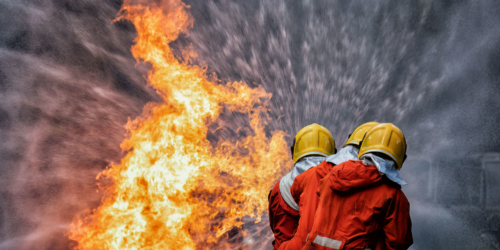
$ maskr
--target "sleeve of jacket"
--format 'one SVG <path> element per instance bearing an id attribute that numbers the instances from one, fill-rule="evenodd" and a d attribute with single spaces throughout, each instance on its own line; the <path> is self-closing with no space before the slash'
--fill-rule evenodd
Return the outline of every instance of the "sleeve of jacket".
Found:
<path id="1" fill-rule="evenodd" d="M 292 238 L 297 228 L 299 219 L 299 213 L 287 205 L 284 201 L 280 194 L 279 187 L 279 181 L 274 187 L 269 196 L 269 220 L 271 229 L 273 232 L 275 240 L 272 242 L 274 249 L 278 249 L 283 242 L 288 241 Z"/>
<path id="2" fill-rule="evenodd" d="M 269 193 L 268 198 L 268 205 L 269 219 L 270 227 L 273 233 L 275 231 L 274 228 L 275 223 L 274 220 L 273 205 L 275 204 L 274 199 L 275 201 L 275 195 L 273 192 L 274 187 Z"/>
<path id="3" fill-rule="evenodd" d="M 413 241 L 411 229 L 410 208 L 409 202 L 403 192 L 399 188 L 393 197 L 388 199 L 388 205 L 387 212 L 384 223 L 383 230 L 385 235 L 386 247 L 389 250 L 405 250 L 409 248 L 413 243 Z"/>
<path id="4" fill-rule="evenodd" d="M 291 193 L 293 198 L 297 204 L 300 204 L 300 197 L 304 190 L 304 185 L 303 187 L 304 179 L 303 181 L 305 175 L 300 175 L 295 178 L 294 182 L 291 187 L 290 190 Z M 279 250 L 298 250 L 302 249 L 303 243 L 302 245 L 302 240 L 299 235 L 295 232 L 294 237 L 289 240 L 281 243 L 279 247 Z M 299 223 L 298 227 L 300 227 L 300 221 L 300 219 L 298 223 Z"/>
<path id="5" fill-rule="evenodd" d="M 303 183 L 304 183 L 303 179 L 304 175 L 300 175 L 296 177 L 291 187 L 290 188 L 290 192 L 293 198 L 297 204 L 300 204 L 300 197 L 303 191 Z"/>
<path id="6" fill-rule="evenodd" d="M 281 244 L 278 250 L 300 250 L 302 249 L 304 245 L 302 240 L 298 234 L 296 233 L 292 239 Z"/>

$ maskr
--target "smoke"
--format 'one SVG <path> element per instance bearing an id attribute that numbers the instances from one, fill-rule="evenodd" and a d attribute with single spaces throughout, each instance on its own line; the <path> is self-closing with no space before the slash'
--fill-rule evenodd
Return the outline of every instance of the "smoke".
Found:
<path id="1" fill-rule="evenodd" d="M 479 123 L 493 133 L 496 114 L 494 95 L 499 92 L 497 86 L 496 47 L 499 33 L 496 25 L 498 8 L 494 2 L 470 3 L 464 1 L 455 3 L 424 1 L 408 1 L 404 2 L 378 1 L 367 3 L 363 1 L 307 1 L 290 3 L 285 1 L 252 1 L 189 1 L 196 24 L 189 38 L 207 65 L 224 77 L 244 80 L 260 84 L 273 93 L 273 114 L 283 116 L 274 126 L 293 134 L 306 124 L 320 122 L 329 128 L 341 144 L 346 140 L 346 135 L 361 122 L 372 120 L 395 123 L 406 132 L 410 145 L 410 153 L 432 155 L 447 149 L 462 154 L 488 144 L 489 150 L 498 149 L 498 139 L 485 133 L 469 132 Z M 460 148 L 461 141 L 469 141 L 468 145 Z M 432 149 L 421 147 L 424 145 L 433 145 Z"/>
<path id="2" fill-rule="evenodd" d="M 224 79 L 260 85 L 273 94 L 270 130 L 285 130 L 292 136 L 303 126 L 315 122 L 330 128 L 340 148 L 356 125 L 368 121 L 393 122 L 401 128 L 407 137 L 410 158 L 432 160 L 500 150 L 499 128 L 496 123 L 500 114 L 500 25 L 500 5 L 494 1 L 301 1 L 188 0 L 195 23 L 190 35 L 170 44 L 174 47 L 191 44 L 199 54 L 197 63 L 204 65 Z M 144 78 L 148 66 L 136 63 L 129 52 L 135 36 L 134 27 L 126 21 L 112 22 L 122 1 L 88 0 L 84 1 L 54 0 L 10 1 L 2 0 L 0 4 L 0 140 L 1 191 L 0 204 L 0 249 L 67 249 L 70 243 L 65 235 L 69 223 L 77 212 L 94 207 L 99 203 L 100 194 L 96 192 L 96 174 L 112 162 L 121 160 L 119 144 L 125 136 L 124 123 L 140 114 L 145 103 L 158 100 L 153 90 L 147 87 Z M 454 212 L 446 208 L 421 202 L 417 191 L 409 191 L 416 242 L 412 249 L 444 249 L 449 242 L 462 242 L 463 234 L 469 233 L 473 239 L 480 239 L 472 232 L 485 230 L 480 221 L 472 224 L 463 218 L 471 211 Z M 264 223 L 254 227 L 250 221 L 245 226 L 252 228 L 254 237 L 242 243 L 267 248 L 272 240 Z M 419 181 L 413 174 L 406 174 L 405 167 L 402 172 L 410 186 Z M 432 234 L 439 235 L 439 240 L 424 241 Z M 451 175 L 447 181 L 456 182 L 456 178 Z M 432 221 L 442 222 L 438 228 Z"/>
<path id="3" fill-rule="evenodd" d="M 121 156 L 119 145 L 125 136 L 124 126 L 128 118 L 138 115 L 147 101 L 155 100 L 154 92 L 145 87 L 145 66 L 137 65 L 130 52 L 134 31 L 133 26 L 125 22 L 111 23 L 120 6 L 120 2 L 86 1 L 4 1 L 0 2 L 0 163 L 1 168 L 0 229 L 0 249 L 66 249 L 70 245 L 65 234 L 72 219 L 78 211 L 94 207 L 100 202 L 100 194 L 96 192 L 96 175 L 112 161 L 119 161 Z"/>

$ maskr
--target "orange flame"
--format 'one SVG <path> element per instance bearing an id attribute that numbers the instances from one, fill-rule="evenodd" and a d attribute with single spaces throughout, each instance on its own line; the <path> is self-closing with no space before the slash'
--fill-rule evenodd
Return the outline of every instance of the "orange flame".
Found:
<path id="1" fill-rule="evenodd" d="M 205 69 L 186 63 L 195 53 L 187 49 L 183 49 L 183 62 L 177 60 L 168 44 L 186 32 L 192 25 L 192 19 L 186 11 L 188 7 L 179 0 L 149 1 L 128 1 L 123 4 L 120 18 L 129 19 L 136 27 L 138 36 L 132 50 L 134 57 L 151 65 L 152 69 L 148 76 L 149 83 L 163 99 L 164 103 L 151 103 L 145 107 L 143 116 L 127 124 L 129 135 L 121 146 L 127 154 L 118 165 L 112 165 L 100 174 L 99 178 L 110 178 L 114 183 L 106 188 L 102 203 L 98 208 L 75 217 L 69 237 L 77 242 L 75 249 L 205 249 L 215 246 L 224 234 L 236 226 L 241 226 L 243 217 L 248 216 L 259 219 L 267 209 L 267 195 L 273 183 L 287 166 L 291 166 L 290 157 L 284 138 L 286 134 L 281 131 L 273 132 L 271 138 L 266 137 L 267 103 L 271 96 L 261 87 L 253 89 L 240 82 L 229 83 L 222 85 L 210 80 Z M 224 110 L 241 114 L 248 118 L 251 131 L 245 138 L 220 140 L 212 143 L 207 139 L 209 126 L 214 124 Z"/>

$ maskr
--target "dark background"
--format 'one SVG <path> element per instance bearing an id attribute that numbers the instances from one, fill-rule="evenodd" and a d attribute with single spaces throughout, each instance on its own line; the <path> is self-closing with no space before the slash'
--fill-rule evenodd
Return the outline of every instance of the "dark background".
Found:
<path id="1" fill-rule="evenodd" d="M 199 54 L 196 63 L 206 66 L 226 81 L 244 81 L 253 86 L 261 85 L 273 94 L 270 130 L 285 130 L 292 136 L 302 127 L 314 122 L 324 125 L 332 131 L 339 148 L 357 125 L 367 121 L 392 122 L 401 128 L 407 137 L 409 160 L 401 172 L 409 185 L 404 189 L 411 203 L 415 243 L 412 249 L 499 249 L 498 205 L 488 203 L 485 197 L 499 197 L 500 179 L 488 178 L 496 175 L 497 168 L 486 168 L 483 163 L 493 155 L 485 153 L 500 152 L 500 128 L 497 124 L 500 115 L 500 4 L 496 1 L 358 1 L 212 0 L 188 0 L 194 21 L 193 31 L 170 45 L 175 48 L 191 44 Z M 125 135 L 124 124 L 141 113 L 144 103 L 159 100 L 153 89 L 146 86 L 147 66 L 136 63 L 129 51 L 136 33 L 132 24 L 126 21 L 112 22 L 123 2 L 116 0 L 23 0 L 15 1 L 1 0 L 0 8 L 0 249 L 67 249 L 69 242 L 65 234 L 74 215 L 99 203 L 95 176 L 112 161 L 118 162 L 121 156 L 119 145 Z"/>

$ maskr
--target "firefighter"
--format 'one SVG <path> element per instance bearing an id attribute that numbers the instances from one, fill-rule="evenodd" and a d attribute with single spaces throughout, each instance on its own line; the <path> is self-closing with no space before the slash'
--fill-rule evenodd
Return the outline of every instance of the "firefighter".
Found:
<path id="1" fill-rule="evenodd" d="M 299 207 L 293 199 L 290 193 L 290 188 L 293 183 L 295 178 L 302 173 L 312 167 L 318 165 L 325 160 L 325 157 L 335 153 L 335 142 L 330 132 L 324 127 L 314 123 L 301 129 L 295 137 L 291 149 L 294 164 L 294 168 L 286 175 L 274 186 L 269 195 L 269 209 L 270 225 L 275 237 L 273 243 L 274 249 L 278 249 L 281 243 L 292 238 L 297 226 L 299 218 Z"/>
<path id="2" fill-rule="evenodd" d="M 318 191 L 319 203 L 315 214 L 313 226 L 304 249 L 373 249 L 381 237 L 384 241 L 384 248 L 389 250 L 398 249 L 408 249 L 413 243 L 409 210 L 409 203 L 400 186 L 406 184 L 398 174 L 406 157 L 406 140 L 400 129 L 389 123 L 383 123 L 376 126 L 367 132 L 360 146 L 358 161 L 348 161 L 334 167 L 330 173 L 322 180 Z"/>
<path id="3" fill-rule="evenodd" d="M 299 206 L 300 219 L 297 230 L 292 239 L 282 243 L 279 249 L 301 249 L 304 245 L 308 235 L 313 225 L 314 214 L 316 210 L 319 199 L 316 193 L 320 180 L 330 172 L 334 166 L 349 160 L 358 160 L 358 156 L 359 144 L 367 131 L 376 125 L 379 124 L 375 122 L 368 122 L 358 127 L 352 132 L 344 146 L 337 154 L 327 157 L 326 160 L 316 167 L 312 168 L 295 178 L 295 181 L 290 189 L 294 200 Z"/>

